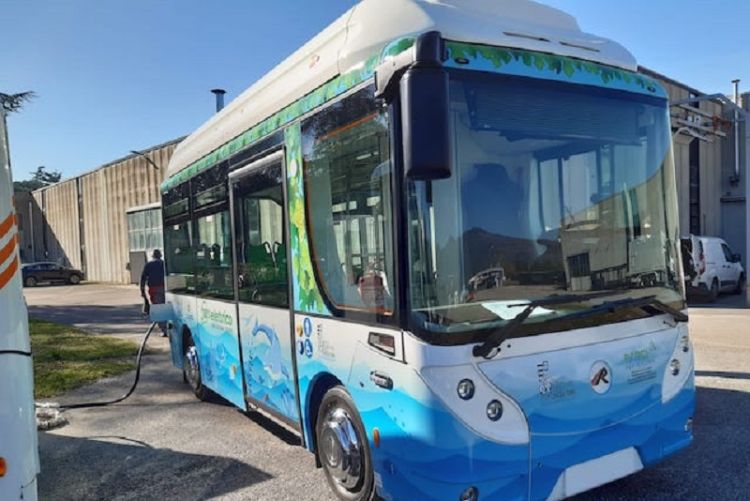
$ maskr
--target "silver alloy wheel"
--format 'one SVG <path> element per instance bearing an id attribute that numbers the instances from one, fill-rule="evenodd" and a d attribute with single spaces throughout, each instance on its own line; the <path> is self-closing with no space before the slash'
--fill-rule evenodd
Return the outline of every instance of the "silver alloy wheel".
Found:
<path id="1" fill-rule="evenodd" d="M 188 383 L 194 391 L 197 390 L 200 384 L 200 373 L 197 350 L 195 346 L 191 344 L 185 352 L 183 363 L 186 378 Z"/>
<path id="2" fill-rule="evenodd" d="M 363 462 L 363 453 L 360 439 L 353 421 L 347 410 L 341 407 L 333 406 L 326 414 L 322 427 L 320 442 L 321 454 L 325 467 L 329 472 L 340 490 L 345 493 L 351 493 L 363 480 L 365 473 Z"/>

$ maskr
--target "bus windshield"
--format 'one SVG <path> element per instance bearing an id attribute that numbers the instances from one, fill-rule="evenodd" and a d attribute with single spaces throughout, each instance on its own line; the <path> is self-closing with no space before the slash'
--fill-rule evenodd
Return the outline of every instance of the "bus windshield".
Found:
<path id="1" fill-rule="evenodd" d="M 453 176 L 440 181 L 409 181 L 408 194 L 410 275 L 409 280 L 412 318 L 423 329 L 439 333 L 466 332 L 498 327 L 512 320 L 529 302 L 557 296 L 587 295 L 587 300 L 552 301 L 553 306 L 536 308 L 524 323 L 537 324 L 563 318 L 586 318 L 586 325 L 593 325 L 585 313 L 606 301 L 652 296 L 662 303 L 682 305 L 681 282 L 678 273 L 676 198 L 667 101 L 649 96 L 595 87 L 465 71 L 451 72 L 450 95 L 454 159 Z M 577 323 L 566 320 L 566 327 L 549 330 L 575 329 Z M 591 291 L 610 291 L 605 300 Z M 600 323 L 616 321 L 604 314 Z"/>

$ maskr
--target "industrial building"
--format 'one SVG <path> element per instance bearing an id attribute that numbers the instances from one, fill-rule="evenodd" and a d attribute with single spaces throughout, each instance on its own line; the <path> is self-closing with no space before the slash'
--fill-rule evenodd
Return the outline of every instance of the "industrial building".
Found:
<path id="1" fill-rule="evenodd" d="M 160 197 L 159 186 L 163 180 L 167 165 L 179 138 L 121 158 L 81 175 L 30 193 L 17 193 L 16 198 L 22 262 L 51 261 L 83 270 L 88 281 L 128 284 L 132 282 L 131 271 L 136 275 L 138 263 L 144 263 L 149 246 L 160 247 L 161 237 L 159 207 Z M 158 227 L 154 229 L 154 221 L 158 221 Z"/>
<path id="2" fill-rule="evenodd" d="M 25 262 L 49 260 L 83 269 L 88 280 L 127 284 L 135 281 L 150 249 L 161 246 L 161 221 L 158 215 L 159 189 L 171 155 L 180 138 L 103 165 L 90 172 L 28 194 L 17 194 L 17 207 L 21 229 L 22 258 Z M 741 256 L 746 270 L 748 251 L 746 241 L 749 222 L 746 217 L 744 122 L 739 122 L 739 155 L 735 154 L 735 133 L 734 114 L 726 98 L 687 103 L 683 101 L 705 95 L 698 90 L 648 69 L 641 68 L 642 72 L 659 80 L 668 91 L 672 105 L 673 137 L 681 232 L 723 237 Z M 750 111 L 750 94 L 744 94 L 745 109 Z"/>

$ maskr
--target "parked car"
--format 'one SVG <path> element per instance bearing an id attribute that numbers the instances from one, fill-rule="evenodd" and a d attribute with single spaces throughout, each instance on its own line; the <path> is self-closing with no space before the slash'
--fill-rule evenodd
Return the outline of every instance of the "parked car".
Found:
<path id="1" fill-rule="evenodd" d="M 68 283 L 74 285 L 79 284 L 84 278 L 83 273 L 79 270 L 63 266 L 53 262 L 38 262 L 34 263 L 27 263 L 22 266 L 22 274 L 24 286 L 33 287 L 42 282 L 57 283 Z"/>
<path id="2" fill-rule="evenodd" d="M 745 272 L 741 263 L 741 256 L 733 252 L 726 242 L 722 238 L 692 235 L 681 238 L 683 265 L 688 295 L 697 295 L 706 296 L 713 302 L 721 292 L 743 293 L 745 284 Z"/>

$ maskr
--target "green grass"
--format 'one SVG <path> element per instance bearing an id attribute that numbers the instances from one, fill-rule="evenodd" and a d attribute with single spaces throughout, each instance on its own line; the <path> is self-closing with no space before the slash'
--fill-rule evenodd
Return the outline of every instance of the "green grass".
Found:
<path id="1" fill-rule="evenodd" d="M 88 334 L 69 326 L 30 318 L 29 328 L 30 332 L 34 364 L 35 398 L 49 398 L 105 377 L 117 375 L 134 369 L 134 356 L 138 347 L 132 342 L 105 336 Z"/>

